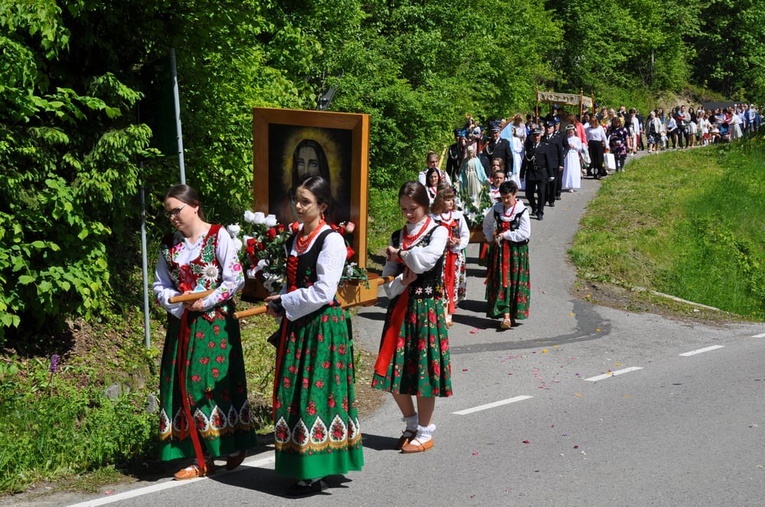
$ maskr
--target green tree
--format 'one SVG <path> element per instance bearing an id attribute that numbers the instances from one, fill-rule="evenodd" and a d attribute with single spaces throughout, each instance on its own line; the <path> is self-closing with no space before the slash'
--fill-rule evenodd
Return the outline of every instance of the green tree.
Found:
<path id="1" fill-rule="evenodd" d="M 150 136 L 148 127 L 130 124 L 130 111 L 141 95 L 125 86 L 111 72 L 84 77 L 64 83 L 59 77 L 64 70 L 60 63 L 71 44 L 71 34 L 62 21 L 65 13 L 52 1 L 42 1 L 32 4 L 4 1 L 0 5 L 0 23 L 6 35 L 0 35 L 0 87 L 3 107 L 0 113 L 0 223 L 0 281 L 3 287 L 0 297 L 0 342 L 7 333 L 56 333 L 67 318 L 77 315 L 89 316 L 106 308 L 111 300 L 109 288 L 110 274 L 106 245 L 110 234 L 124 232 L 124 205 L 136 192 L 138 170 L 133 160 L 145 155 Z"/>

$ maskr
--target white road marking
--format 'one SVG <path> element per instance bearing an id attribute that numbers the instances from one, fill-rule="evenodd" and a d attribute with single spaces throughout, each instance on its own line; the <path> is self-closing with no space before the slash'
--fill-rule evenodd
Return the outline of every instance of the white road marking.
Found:
<path id="1" fill-rule="evenodd" d="M 679 356 L 687 357 L 706 352 L 723 348 L 725 347 L 721 345 L 714 345 L 716 346 L 711 346 L 691 351 L 684 353 L 679 354 Z"/>
<path id="2" fill-rule="evenodd" d="M 604 374 L 584 379 L 585 381 L 589 381 L 594 382 L 598 381 L 626 373 L 643 369 L 642 367 L 630 367 L 620 370 L 614 371 Z"/>
<path id="3" fill-rule="evenodd" d="M 765 337 L 765 333 L 761 333 L 761 334 L 754 335 L 751 337 L 756 338 L 763 338 Z"/>
<path id="4" fill-rule="evenodd" d="M 532 396 L 523 395 L 512 398 L 503 400 L 479 406 L 455 412 L 452 414 L 459 415 L 465 415 L 476 412 L 493 408 L 516 402 L 525 400 L 533 398 Z"/>
<path id="5" fill-rule="evenodd" d="M 181 481 L 171 480 L 163 483 L 136 489 L 103 498 L 95 499 L 71 505 L 68 507 L 93 507 L 111 504 L 120 501 L 166 490 L 204 480 L 208 480 L 209 476 Z M 254 461 L 245 461 L 239 466 L 252 467 L 262 467 L 275 463 L 275 458 L 272 452 L 271 455 Z M 230 474 L 236 472 L 226 472 Z"/>

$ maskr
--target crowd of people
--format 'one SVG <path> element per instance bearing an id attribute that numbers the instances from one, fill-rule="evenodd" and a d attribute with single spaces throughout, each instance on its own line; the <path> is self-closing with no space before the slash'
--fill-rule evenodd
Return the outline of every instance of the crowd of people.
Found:
<path id="1" fill-rule="evenodd" d="M 756 108 L 744 105 L 730 110 L 700 111 L 680 106 L 667 113 L 658 108 L 644 118 L 634 109 L 605 109 L 579 118 L 555 107 L 545 118 L 529 116 L 491 122 L 484 130 L 469 116 L 464 128 L 455 130 L 455 142 L 448 148 L 445 170 L 437 153 L 428 152 L 425 169 L 399 189 L 398 204 L 405 224 L 391 234 L 382 275 L 389 301 L 371 386 L 391 393 L 406 426 L 393 447 L 408 455 L 434 448 L 436 398 L 452 396 L 449 330 L 466 292 L 466 255 L 472 230 L 481 229 L 484 237 L 480 257 L 486 268 L 486 316 L 507 331 L 529 316 L 531 289 L 529 266 L 530 215 L 541 221 L 565 192 L 580 188 L 582 177 L 599 178 L 624 169 L 626 158 L 645 148 L 649 152 L 729 141 L 760 129 L 761 118 Z M 244 285 L 243 269 L 231 236 L 219 225 L 206 222 L 197 193 L 188 185 L 175 185 L 164 196 L 165 213 L 174 229 L 161 243 L 153 288 L 157 300 L 168 313 L 167 335 L 161 363 L 159 435 L 161 460 L 194 459 L 174 475 L 178 481 L 215 473 L 215 459 L 225 459 L 225 469 L 237 468 L 256 442 L 248 398 L 239 324 L 233 316 L 233 297 Z M 309 173 L 294 186 L 294 210 L 299 223 L 285 246 L 286 280 L 282 292 L 267 298 L 267 313 L 281 321 L 273 343 L 277 347 L 273 392 L 276 472 L 296 479 L 287 492 L 291 497 L 314 494 L 328 488 L 324 477 L 361 470 L 364 460 L 355 394 L 354 354 L 349 314 L 338 303 L 337 292 L 347 254 L 343 237 L 332 227 L 333 201 L 329 179 Z M 517 196 L 524 188 L 528 206 Z M 469 209 L 479 212 L 468 224 Z"/>
<path id="2" fill-rule="evenodd" d="M 612 172 L 623 172 L 627 158 L 645 149 L 648 153 L 729 142 L 762 129 L 762 115 L 754 104 L 738 104 L 734 106 L 709 109 L 679 105 L 666 112 L 660 107 L 644 115 L 634 108 L 622 106 L 617 109 L 601 107 L 594 111 L 585 110 L 581 115 L 574 115 L 555 105 L 546 117 L 517 114 L 510 118 L 490 121 L 485 128 L 468 114 L 464 126 L 454 130 L 454 142 L 447 148 L 444 181 L 454 186 L 463 202 L 479 207 L 481 188 L 493 181 L 497 170 L 502 172 L 502 178 L 514 180 L 520 189 L 525 189 L 532 215 L 543 221 L 545 208 L 554 207 L 564 192 L 573 192 L 580 188 L 582 177 L 602 178 Z M 435 198 L 434 179 L 430 184 L 431 194 Z M 497 186 L 491 186 L 496 199 Z"/>

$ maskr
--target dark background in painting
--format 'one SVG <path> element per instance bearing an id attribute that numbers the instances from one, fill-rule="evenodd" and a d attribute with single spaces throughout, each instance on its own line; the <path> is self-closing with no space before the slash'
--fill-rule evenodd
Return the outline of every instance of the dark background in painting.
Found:
<path id="1" fill-rule="evenodd" d="M 328 163 L 334 201 L 333 221 L 337 223 L 350 220 L 352 135 L 354 131 L 345 129 L 320 128 L 277 124 L 268 124 L 268 135 L 269 213 L 275 214 L 280 222 L 287 224 L 295 220 L 289 203 L 290 189 L 288 182 L 291 178 L 294 148 L 302 139 L 313 139 L 323 147 Z"/>

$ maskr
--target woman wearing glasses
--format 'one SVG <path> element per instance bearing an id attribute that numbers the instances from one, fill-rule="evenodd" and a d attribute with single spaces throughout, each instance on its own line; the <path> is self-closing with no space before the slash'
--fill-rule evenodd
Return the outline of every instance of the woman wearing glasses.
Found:
<path id="1" fill-rule="evenodd" d="M 239 324 L 234 315 L 233 295 L 244 285 L 244 277 L 237 250 L 229 234 L 222 226 L 205 222 L 200 201 L 195 191 L 187 185 L 177 185 L 170 188 L 164 199 L 165 214 L 176 231 L 165 236 L 160 245 L 153 289 L 157 300 L 168 313 L 167 331 L 160 370 L 160 460 L 196 457 L 196 462 L 174 474 L 177 481 L 211 474 L 216 470 L 212 459 L 227 454 L 225 469 L 235 469 L 245 458 L 245 450 L 257 444 L 248 402 Z M 212 290 L 208 296 L 181 303 L 170 303 L 171 298 L 185 293 Z"/>

